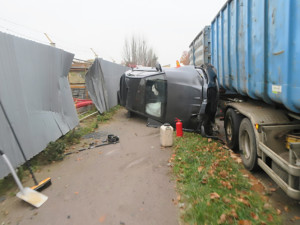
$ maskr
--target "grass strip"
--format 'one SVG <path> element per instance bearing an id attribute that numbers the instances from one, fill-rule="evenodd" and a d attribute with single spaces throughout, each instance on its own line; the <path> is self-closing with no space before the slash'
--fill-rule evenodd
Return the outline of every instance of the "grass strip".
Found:
<path id="1" fill-rule="evenodd" d="M 175 138 L 174 153 L 170 159 L 176 179 L 178 197 L 175 202 L 181 209 L 181 218 L 183 224 L 238 224 L 242 225 L 255 224 L 281 224 L 281 218 L 270 204 L 266 203 L 269 199 L 260 193 L 251 190 L 251 185 L 248 178 L 242 172 L 243 166 L 235 161 L 231 156 L 230 151 L 220 144 L 210 139 L 204 138 L 197 134 L 185 133 L 183 138 Z"/>

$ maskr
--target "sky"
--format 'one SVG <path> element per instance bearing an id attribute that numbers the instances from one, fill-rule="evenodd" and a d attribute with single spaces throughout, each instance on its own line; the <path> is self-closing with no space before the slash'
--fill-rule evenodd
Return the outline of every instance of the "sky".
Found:
<path id="1" fill-rule="evenodd" d="M 188 50 L 190 44 L 196 36 L 205 26 L 210 24 L 219 11 L 228 0 L 187 0 L 183 1 L 175 0 L 153 0 L 149 1 L 143 0 L 83 0 L 85 1 L 69 0 L 0 0 L 0 31 L 48 45 L 50 43 L 44 34 L 45 32 L 56 43 L 56 47 L 75 54 L 75 58 L 86 60 L 87 59 L 93 59 L 94 55 L 90 48 L 93 48 L 100 58 L 118 63 L 121 63 L 124 43 L 126 38 L 133 36 L 142 37 L 147 41 L 149 47 L 153 48 L 161 65 L 175 65 L 177 60 L 179 60 L 183 51 Z"/>

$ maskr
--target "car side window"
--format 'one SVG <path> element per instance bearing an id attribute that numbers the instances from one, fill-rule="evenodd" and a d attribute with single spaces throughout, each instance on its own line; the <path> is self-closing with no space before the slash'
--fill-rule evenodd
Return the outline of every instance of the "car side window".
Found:
<path id="1" fill-rule="evenodd" d="M 159 118 L 162 117 L 165 109 L 166 97 L 166 81 L 163 76 L 164 75 L 159 75 L 155 76 L 147 77 L 146 81 L 145 106 L 145 112 L 149 115 Z"/>

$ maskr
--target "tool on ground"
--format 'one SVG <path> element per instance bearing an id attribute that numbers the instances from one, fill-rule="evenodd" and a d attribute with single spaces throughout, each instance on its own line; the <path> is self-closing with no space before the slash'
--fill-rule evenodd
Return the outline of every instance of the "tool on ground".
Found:
<path id="1" fill-rule="evenodd" d="M 98 147 L 104 146 L 106 145 L 115 144 L 119 142 L 119 137 L 112 134 L 109 134 L 107 137 L 107 139 L 103 141 L 103 144 L 95 145 L 93 144 L 95 143 L 90 143 L 90 146 L 87 148 L 83 148 L 78 150 L 78 151 L 66 153 L 65 155 L 69 155 L 90 149 L 92 149 Z"/>
<path id="2" fill-rule="evenodd" d="M 112 142 L 114 144 L 118 142 L 119 141 L 119 137 L 112 134 L 109 134 L 107 138 L 106 142 L 111 144 Z"/>
<path id="3" fill-rule="evenodd" d="M 0 101 L 0 105 L 4 115 L 7 121 L 15 139 L 20 150 L 31 175 L 35 184 L 36 185 L 30 188 L 34 190 L 40 191 L 44 189 L 52 184 L 51 179 L 50 177 L 49 177 L 45 179 L 40 182 L 37 182 L 37 180 L 32 170 L 30 163 L 27 159 L 19 141 L 15 132 L 13 128 L 5 110 L 2 104 L 1 99 Z"/>
<path id="4" fill-rule="evenodd" d="M 0 154 L 3 158 L 11 172 L 14 179 L 17 185 L 20 190 L 16 195 L 19 198 L 34 206 L 38 208 L 39 207 L 45 202 L 46 202 L 48 198 L 47 196 L 32 189 L 28 187 L 23 187 L 15 171 L 8 158 L 4 153 L 4 152 L 0 150 Z"/>

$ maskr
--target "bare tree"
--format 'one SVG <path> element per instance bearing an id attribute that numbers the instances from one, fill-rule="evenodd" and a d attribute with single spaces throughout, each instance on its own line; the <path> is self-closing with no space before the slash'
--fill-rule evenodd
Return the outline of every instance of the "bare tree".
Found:
<path id="1" fill-rule="evenodd" d="M 143 38 L 138 38 L 134 36 L 133 35 L 130 39 L 126 38 L 125 41 L 123 49 L 123 63 L 127 66 L 138 65 L 154 67 L 158 58 L 151 47 L 149 47 L 145 39 Z"/>
<path id="2" fill-rule="evenodd" d="M 182 63 L 184 65 L 189 65 L 190 61 L 189 59 L 189 55 L 188 51 L 183 51 L 182 55 L 180 59 L 180 63 Z"/>

